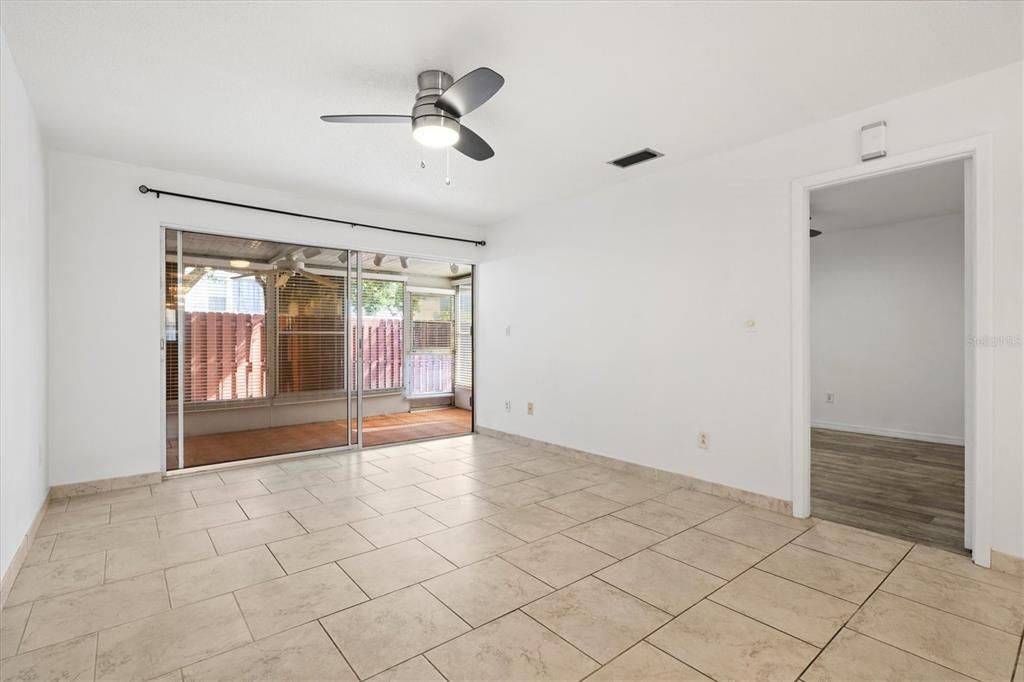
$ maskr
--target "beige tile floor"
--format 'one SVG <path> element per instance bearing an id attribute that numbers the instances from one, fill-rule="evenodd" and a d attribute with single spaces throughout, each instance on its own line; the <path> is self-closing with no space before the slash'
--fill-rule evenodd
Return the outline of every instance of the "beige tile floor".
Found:
<path id="1" fill-rule="evenodd" d="M 0 618 L 0 678 L 7 680 L 526 680 L 969 680 L 1024 680 L 1020 655 L 1024 616 L 1024 581 L 974 566 L 965 557 L 826 522 L 798 520 L 547 452 L 477 435 L 441 441 L 281 462 L 172 479 L 160 484 L 53 501 Z"/>

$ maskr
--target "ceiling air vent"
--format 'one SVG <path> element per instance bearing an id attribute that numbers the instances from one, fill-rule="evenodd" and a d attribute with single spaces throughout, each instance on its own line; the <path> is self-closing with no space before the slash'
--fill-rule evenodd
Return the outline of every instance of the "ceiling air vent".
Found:
<path id="1" fill-rule="evenodd" d="M 633 165 L 663 156 L 663 154 L 649 148 L 644 149 L 608 162 L 609 164 L 614 165 L 620 168 L 626 168 Z"/>

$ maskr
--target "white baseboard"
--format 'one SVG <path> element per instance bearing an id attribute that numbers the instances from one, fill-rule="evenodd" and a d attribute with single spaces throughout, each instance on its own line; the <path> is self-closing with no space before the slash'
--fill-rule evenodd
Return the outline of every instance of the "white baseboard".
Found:
<path id="1" fill-rule="evenodd" d="M 479 434 L 511 441 L 524 446 L 534 447 L 570 457 L 591 464 L 598 464 L 634 475 L 672 482 L 680 487 L 725 498 L 785 515 L 792 515 L 792 501 L 772 497 L 759 493 L 699 479 L 683 474 L 655 468 L 605 455 L 601 455 L 490 428 L 478 425 L 476 430 Z"/>
<path id="2" fill-rule="evenodd" d="M 811 427 L 862 434 L 883 436 L 943 444 L 958 445 L 963 446 L 965 442 L 963 436 L 957 436 L 916 432 L 881 427 L 863 426 L 823 421 L 812 421 Z"/>

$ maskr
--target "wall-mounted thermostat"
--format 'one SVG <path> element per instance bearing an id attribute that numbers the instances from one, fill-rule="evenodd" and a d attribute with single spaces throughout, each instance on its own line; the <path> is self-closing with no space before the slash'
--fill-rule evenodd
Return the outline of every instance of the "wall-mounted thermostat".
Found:
<path id="1" fill-rule="evenodd" d="M 861 137 L 862 151 L 861 160 L 865 161 L 886 156 L 886 122 L 883 120 L 863 126 L 861 130 Z"/>

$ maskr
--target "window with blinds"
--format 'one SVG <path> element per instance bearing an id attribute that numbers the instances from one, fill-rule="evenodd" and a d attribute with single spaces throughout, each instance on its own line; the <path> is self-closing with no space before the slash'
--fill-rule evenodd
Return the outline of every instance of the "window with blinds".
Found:
<path id="1" fill-rule="evenodd" d="M 329 276 L 298 271 L 294 273 L 277 273 L 274 277 L 277 307 L 277 391 L 278 395 L 318 393 L 333 393 L 345 390 L 344 357 L 345 353 L 346 307 L 345 277 Z"/>
<path id="2" fill-rule="evenodd" d="M 460 284 L 457 288 L 455 307 L 455 365 L 454 382 L 457 387 L 471 388 L 473 371 L 472 356 L 472 288 L 470 284 Z"/>
<path id="3" fill-rule="evenodd" d="M 267 396 L 267 352 L 266 301 L 263 283 L 253 276 L 238 272 L 185 264 L 181 284 L 184 295 L 184 390 L 186 403 L 263 398 Z M 168 364 L 167 392 L 177 398 L 177 361 Z M 176 294 L 177 273 L 169 263 L 168 269 L 169 299 Z"/>

